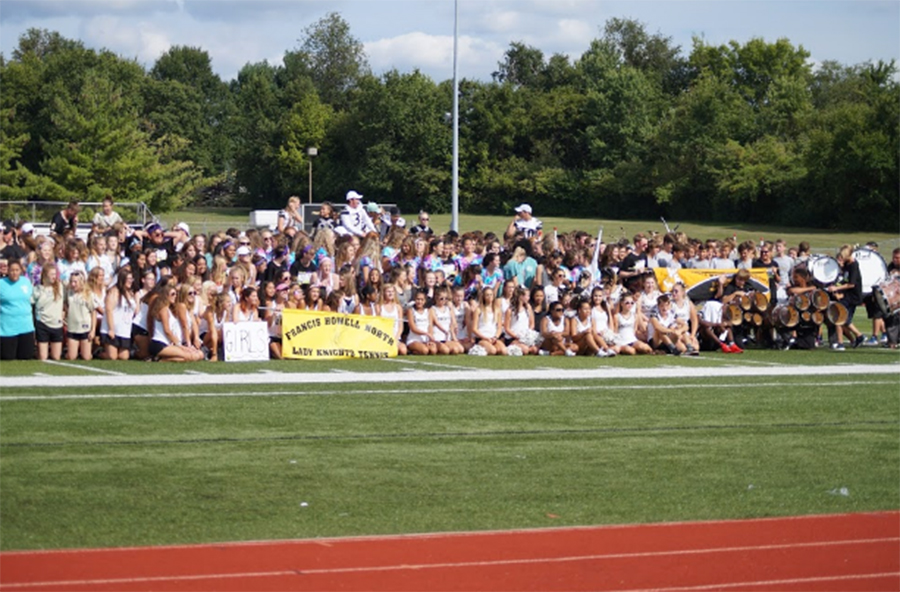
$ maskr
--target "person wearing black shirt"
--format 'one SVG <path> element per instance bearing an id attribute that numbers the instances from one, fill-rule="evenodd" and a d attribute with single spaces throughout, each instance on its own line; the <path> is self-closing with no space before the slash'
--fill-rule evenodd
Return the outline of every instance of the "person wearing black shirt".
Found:
<path id="1" fill-rule="evenodd" d="M 623 284 L 631 291 L 636 293 L 640 290 L 639 286 L 633 285 L 640 282 L 640 278 L 644 273 L 653 273 L 648 267 L 647 249 L 649 241 L 645 235 L 639 233 L 633 237 L 633 250 L 625 256 L 619 265 L 619 277 Z"/>
<path id="2" fill-rule="evenodd" d="M 21 261 L 27 255 L 27 251 L 19 244 L 18 239 L 16 225 L 10 220 L 3 225 L 2 236 L 0 240 L 0 259 L 4 259 L 10 262 L 16 260 Z"/>
<path id="3" fill-rule="evenodd" d="M 175 247 L 171 238 L 167 238 L 164 233 L 162 227 L 158 224 L 154 223 L 147 227 L 147 236 L 144 240 L 144 249 L 151 249 L 156 252 L 157 258 L 157 266 L 161 268 L 166 267 L 171 268 L 175 252 Z"/>
<path id="4" fill-rule="evenodd" d="M 314 245 L 310 244 L 305 246 L 296 258 L 290 269 L 290 275 L 295 278 L 302 273 L 307 273 L 311 274 L 316 272 L 317 267 L 314 261 L 315 251 Z"/>
<path id="5" fill-rule="evenodd" d="M 69 202 L 66 208 L 56 213 L 52 218 L 50 228 L 51 232 L 58 236 L 63 236 L 69 229 L 73 233 L 76 231 L 78 223 L 78 215 L 80 208 L 78 202 L 73 200 Z"/>
<path id="6" fill-rule="evenodd" d="M 832 344 L 832 348 L 839 351 L 843 351 L 843 334 L 848 333 L 852 340 L 851 344 L 854 348 L 862 344 L 864 337 L 861 331 L 857 329 L 853 323 L 853 318 L 857 306 L 861 304 L 863 299 L 862 288 L 862 278 L 858 262 L 854 259 L 852 246 L 844 245 L 838 250 L 836 258 L 841 267 L 841 272 L 838 282 L 826 288 L 833 298 L 841 302 L 847 309 L 847 323 L 843 326 L 836 326 L 833 334 L 836 338 Z"/>
<path id="7" fill-rule="evenodd" d="M 433 229 L 429 225 L 430 221 L 430 217 L 428 213 L 420 210 L 418 219 L 420 223 L 410 228 L 410 234 L 417 237 L 420 233 L 424 233 L 427 237 L 431 237 L 434 233 Z"/>

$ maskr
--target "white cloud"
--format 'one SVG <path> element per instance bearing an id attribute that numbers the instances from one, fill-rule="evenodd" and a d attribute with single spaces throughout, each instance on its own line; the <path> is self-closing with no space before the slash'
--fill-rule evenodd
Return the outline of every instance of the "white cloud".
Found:
<path id="1" fill-rule="evenodd" d="M 452 35 L 430 35 L 419 32 L 414 32 L 387 39 L 365 43 L 365 50 L 371 67 L 376 74 L 395 68 L 400 72 L 410 71 L 416 67 L 439 82 L 452 77 L 453 43 Z M 459 35 L 459 77 L 482 77 L 486 67 L 493 71 L 497 62 L 502 58 L 504 48 L 498 45 L 475 37 Z"/>

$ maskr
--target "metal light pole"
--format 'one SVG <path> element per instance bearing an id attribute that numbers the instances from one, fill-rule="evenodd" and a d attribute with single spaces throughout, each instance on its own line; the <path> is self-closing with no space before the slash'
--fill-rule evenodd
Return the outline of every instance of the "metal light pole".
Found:
<path id="1" fill-rule="evenodd" d="M 312 164 L 313 158 L 317 156 L 317 148 L 313 147 L 309 147 L 307 151 L 309 166 L 309 194 L 308 203 L 312 204 L 313 190 Z"/>
<path id="2" fill-rule="evenodd" d="M 452 171 L 452 198 L 451 221 L 451 230 L 459 232 L 459 197 L 458 193 L 459 175 L 459 112 L 458 97 L 459 93 L 458 70 L 458 0 L 454 0 L 454 34 L 453 57 L 453 126 Z"/>

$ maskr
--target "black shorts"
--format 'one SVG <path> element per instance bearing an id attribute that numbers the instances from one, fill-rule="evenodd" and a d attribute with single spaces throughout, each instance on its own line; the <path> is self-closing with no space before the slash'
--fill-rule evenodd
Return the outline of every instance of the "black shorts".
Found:
<path id="1" fill-rule="evenodd" d="M 282 344 L 283 340 L 283 338 L 282 337 L 278 337 L 270 336 L 270 343 L 273 343 Z"/>
<path id="2" fill-rule="evenodd" d="M 879 319 L 884 318 L 884 314 L 877 302 L 872 294 L 870 294 L 863 299 L 868 319 Z"/>
<path id="3" fill-rule="evenodd" d="M 169 345 L 155 340 L 151 340 L 149 344 L 149 352 L 152 357 L 158 356 L 165 348 L 169 347 Z"/>
<path id="4" fill-rule="evenodd" d="M 149 336 L 149 332 L 146 329 L 135 324 L 132 324 L 132 339 L 137 336 Z"/>
<path id="5" fill-rule="evenodd" d="M 119 350 L 130 350 L 131 346 L 131 339 L 117 336 L 112 338 L 107 334 L 105 333 L 101 335 L 101 341 L 104 346 L 112 346 Z"/>
<path id="6" fill-rule="evenodd" d="M 63 343 L 63 327 L 55 328 L 49 327 L 40 321 L 35 319 L 35 338 L 38 343 Z"/>
<path id="7" fill-rule="evenodd" d="M 82 341 L 89 339 L 89 332 L 85 332 L 83 333 L 68 333 L 67 337 L 69 340 Z"/>

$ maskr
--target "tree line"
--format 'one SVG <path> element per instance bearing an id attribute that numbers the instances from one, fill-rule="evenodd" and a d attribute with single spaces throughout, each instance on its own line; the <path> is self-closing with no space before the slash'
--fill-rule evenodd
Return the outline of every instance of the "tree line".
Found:
<path id="1" fill-rule="evenodd" d="M 460 80 L 460 208 L 469 213 L 509 213 L 516 204 L 527 201 L 542 215 L 754 222 L 825 228 L 897 231 L 900 208 L 900 91 L 895 62 L 848 65 L 828 61 L 813 69 L 807 51 L 782 38 L 773 43 L 758 38 L 715 46 L 696 38 L 688 56 L 662 34 L 650 34 L 640 21 L 611 18 L 578 60 L 512 42 L 489 82 Z M 0 185 L 4 199 L 100 201 L 107 194 L 121 201 L 145 201 L 155 212 L 218 199 L 259 208 L 280 207 L 289 195 L 308 195 L 309 147 L 315 147 L 313 189 L 316 201 L 337 200 L 351 187 L 374 200 L 398 204 L 405 211 L 447 211 L 450 206 L 452 81 L 435 82 L 420 72 L 372 74 L 363 47 L 339 14 L 333 13 L 306 28 L 280 64 L 247 63 L 230 82 L 213 73 L 209 53 L 197 47 L 173 46 L 149 69 L 106 50 L 97 51 L 49 30 L 27 30 L 10 56 L 0 56 Z"/>

